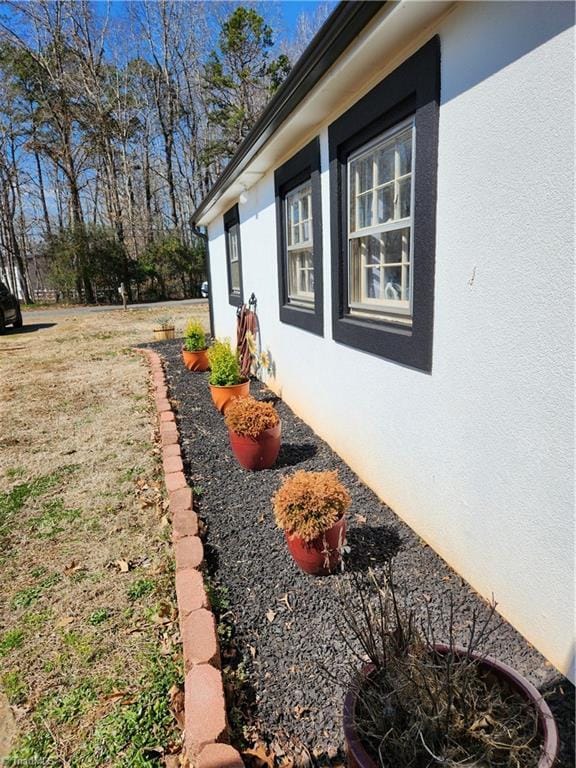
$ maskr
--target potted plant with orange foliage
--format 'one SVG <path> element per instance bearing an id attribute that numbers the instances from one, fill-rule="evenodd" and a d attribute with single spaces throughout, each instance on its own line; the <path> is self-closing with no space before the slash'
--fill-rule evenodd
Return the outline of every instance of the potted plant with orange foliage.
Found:
<path id="1" fill-rule="evenodd" d="M 317 472 L 301 470 L 285 478 L 272 500 L 277 525 L 284 530 L 289 551 L 298 565 L 304 572 L 315 575 L 325 575 L 336 570 L 340 563 L 346 535 L 346 524 L 345 515 L 351 503 L 350 495 L 339 479 L 336 471 L 323 471 Z"/>
<path id="2" fill-rule="evenodd" d="M 281 424 L 277 411 L 271 403 L 259 401 L 251 397 L 231 401 L 226 410 L 225 417 L 225 423 L 228 428 L 231 447 L 239 463 L 248 470 L 258 470 L 271 468 L 276 460 L 280 449 L 281 431 Z"/>
<path id="3" fill-rule="evenodd" d="M 207 352 L 206 333 L 201 323 L 195 319 L 191 319 L 185 327 L 182 351 L 182 355 L 184 364 L 187 369 L 192 371 L 201 372 L 208 370 L 209 366 Z"/>

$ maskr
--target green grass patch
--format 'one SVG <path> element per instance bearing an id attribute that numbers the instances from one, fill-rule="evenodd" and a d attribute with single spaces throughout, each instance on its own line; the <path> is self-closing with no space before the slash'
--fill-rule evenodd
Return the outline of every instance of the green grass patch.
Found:
<path id="1" fill-rule="evenodd" d="M 79 518 L 83 512 L 79 509 L 69 509 L 64 506 L 64 502 L 60 497 L 49 501 L 43 504 L 40 515 L 30 519 L 29 526 L 32 533 L 38 538 L 52 538 L 58 534 L 65 530 L 67 524 Z"/>
<path id="2" fill-rule="evenodd" d="M 125 482 L 134 480 L 140 476 L 144 474 L 143 468 L 139 466 L 131 467 L 124 472 L 121 477 L 121 481 Z"/>
<path id="3" fill-rule="evenodd" d="M 28 500 L 40 497 L 61 483 L 63 479 L 77 469 L 79 465 L 68 465 L 60 468 L 54 472 L 47 475 L 43 475 L 26 482 L 18 484 L 9 491 L 0 494 L 0 539 L 9 534 L 13 519 L 22 509 Z"/>
<path id="4" fill-rule="evenodd" d="M 6 656 L 9 652 L 22 646 L 24 638 L 24 632 L 20 629 L 12 629 L 4 633 L 0 638 L 0 658 Z"/>
<path id="5" fill-rule="evenodd" d="M 6 768 L 21 768 L 21 766 L 42 766 L 42 768 L 56 768 L 62 766 L 62 762 L 58 759 L 56 745 L 52 736 L 48 729 L 41 725 L 34 728 L 32 732 L 22 737 L 17 748 L 12 751 L 6 760 L 4 764 Z"/>
<path id="6" fill-rule="evenodd" d="M 88 623 L 93 626 L 97 626 L 110 618 L 110 612 L 106 609 L 98 609 L 92 612 L 88 618 Z"/>
<path id="7" fill-rule="evenodd" d="M 20 672 L 14 668 L 3 673 L 0 678 L 0 682 L 10 704 L 17 705 L 22 703 L 26 700 L 27 694 L 27 688 L 21 677 Z"/>
<path id="8" fill-rule="evenodd" d="M 33 586 L 17 591 L 11 601 L 12 608 L 28 608 L 34 603 L 49 589 L 62 580 L 60 574 L 53 574 L 44 579 L 39 583 Z"/>
<path id="9" fill-rule="evenodd" d="M 6 479 L 12 480 L 23 477 L 26 473 L 25 468 L 21 467 L 16 467 L 12 468 L 8 468 L 5 472 Z"/>
<path id="10" fill-rule="evenodd" d="M 205 582 L 206 589 L 210 604 L 214 612 L 218 615 L 225 613 L 231 606 L 228 588 L 225 586 L 216 582 L 207 576 Z"/>
<path id="11" fill-rule="evenodd" d="M 41 719 L 59 724 L 65 723 L 71 720 L 76 719 L 83 715 L 98 698 L 98 688 L 92 680 L 88 679 L 82 681 L 71 690 L 47 697 L 38 705 L 37 714 Z"/>
<path id="12" fill-rule="evenodd" d="M 74 756 L 71 764 L 72 768 L 96 768 L 103 765 L 110 765 L 119 768 L 150 768 L 162 765 L 162 758 L 155 750 L 159 744 L 167 744 L 167 736 L 176 734 L 174 718 L 170 709 L 169 690 L 175 684 L 181 683 L 180 665 L 171 659 L 154 657 L 149 660 L 147 672 L 143 679 L 143 685 L 132 703 L 125 705 L 119 704 L 115 706 L 113 711 L 101 719 L 82 750 Z"/>
<path id="13" fill-rule="evenodd" d="M 21 620 L 24 625 L 33 629 L 38 629 L 44 626 L 53 616 L 52 610 L 48 609 L 46 610 L 29 612 L 23 615 Z"/>
<path id="14" fill-rule="evenodd" d="M 136 600 L 149 595 L 155 590 L 155 582 L 147 578 L 141 578 L 133 582 L 128 589 L 127 593 L 129 600 Z"/>
<path id="15" fill-rule="evenodd" d="M 71 651 L 83 662 L 89 662 L 95 657 L 95 649 L 91 642 L 86 637 L 75 631 L 69 631 L 64 633 L 60 636 L 65 647 Z"/>
<path id="16" fill-rule="evenodd" d="M 148 658 L 139 686 L 131 690 L 126 697 L 115 702 L 110 710 L 99 719 L 70 759 L 69 768 L 99 768 L 105 765 L 111 768 L 161 768 L 164 758 L 157 752 L 158 745 L 165 746 L 178 741 L 178 732 L 170 706 L 170 688 L 183 684 L 179 660 L 158 656 L 156 649 Z M 7 759 L 6 768 L 14 768 L 25 763 L 47 766 L 60 766 L 51 734 L 57 732 L 57 725 L 80 719 L 89 709 L 100 705 L 100 698 L 118 689 L 118 681 L 105 680 L 97 686 L 93 680 L 85 679 L 69 691 L 47 697 L 40 703 L 33 716 L 34 729 L 20 740 Z"/>

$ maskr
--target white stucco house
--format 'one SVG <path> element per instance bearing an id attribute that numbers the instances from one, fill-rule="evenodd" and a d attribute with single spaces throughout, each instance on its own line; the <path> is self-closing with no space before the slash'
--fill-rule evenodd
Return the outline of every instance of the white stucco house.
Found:
<path id="1" fill-rule="evenodd" d="M 274 359 L 274 376 L 267 384 L 335 450 L 385 502 L 484 596 L 496 595 L 500 612 L 559 669 L 574 679 L 574 413 L 573 390 L 574 318 L 574 4 L 570 2 L 397 2 L 342 2 L 325 23 L 194 216 L 195 226 L 208 228 L 212 327 L 215 335 L 235 338 L 235 306 L 256 294 L 262 345 Z"/>

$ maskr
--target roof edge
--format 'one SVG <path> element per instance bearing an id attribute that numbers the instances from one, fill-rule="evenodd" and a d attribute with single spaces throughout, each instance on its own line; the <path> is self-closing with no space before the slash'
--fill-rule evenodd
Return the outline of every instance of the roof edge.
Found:
<path id="1" fill-rule="evenodd" d="M 343 0 L 330 15 L 309 44 L 283 83 L 243 141 L 218 179 L 191 216 L 194 226 L 207 211 L 223 190 L 238 177 L 263 146 L 308 93 L 321 79 L 344 51 L 370 21 L 390 0 Z"/>

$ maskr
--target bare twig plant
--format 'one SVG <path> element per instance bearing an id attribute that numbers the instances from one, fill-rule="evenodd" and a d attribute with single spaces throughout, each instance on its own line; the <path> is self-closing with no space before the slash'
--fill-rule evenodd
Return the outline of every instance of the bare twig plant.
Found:
<path id="1" fill-rule="evenodd" d="M 389 562 L 384 580 L 370 572 L 366 578 L 351 573 L 348 587 L 340 587 L 341 617 L 338 628 L 346 644 L 363 666 L 362 673 L 356 668 L 351 676 L 351 686 L 356 695 L 355 726 L 359 737 L 378 765 L 388 768 L 430 768 L 434 766 L 457 768 L 536 768 L 540 757 L 537 713 L 516 691 L 482 667 L 487 641 L 502 623 L 496 618 L 494 602 L 482 618 L 475 609 L 470 618 L 464 649 L 456 644 L 457 612 L 452 594 L 448 600 L 445 635 L 438 638 L 429 602 L 424 602 L 421 612 L 401 601 L 393 573 L 393 565 Z"/>

